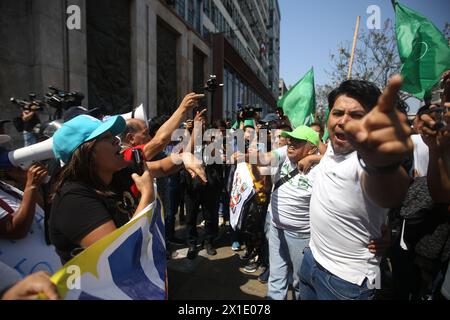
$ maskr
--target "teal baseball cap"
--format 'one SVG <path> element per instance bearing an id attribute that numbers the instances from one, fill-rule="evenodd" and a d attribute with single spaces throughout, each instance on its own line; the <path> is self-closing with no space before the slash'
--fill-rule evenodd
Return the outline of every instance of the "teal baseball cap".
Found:
<path id="1" fill-rule="evenodd" d="M 61 160 L 65 163 L 68 163 L 74 151 L 81 145 L 86 142 L 94 139 L 108 131 L 115 136 L 121 133 L 126 128 L 126 121 L 120 116 L 113 116 L 104 122 L 88 115 L 80 115 L 65 123 L 57 130 L 53 136 L 53 150 L 57 159 Z"/>
<path id="2" fill-rule="evenodd" d="M 281 136 L 284 137 L 288 137 L 293 138 L 299 140 L 304 140 L 309 142 L 318 147 L 319 147 L 319 141 L 320 141 L 318 132 L 317 132 L 309 127 L 305 126 L 300 126 L 291 132 L 286 131 L 282 131 Z"/>

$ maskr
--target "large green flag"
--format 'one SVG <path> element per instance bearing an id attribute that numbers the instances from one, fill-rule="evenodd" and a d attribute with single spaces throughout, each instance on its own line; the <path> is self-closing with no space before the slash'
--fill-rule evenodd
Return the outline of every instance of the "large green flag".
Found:
<path id="1" fill-rule="evenodd" d="M 297 82 L 278 102 L 277 105 L 282 108 L 284 113 L 290 121 L 294 129 L 301 125 L 308 125 L 314 121 L 314 117 L 312 116 L 315 112 L 315 98 L 314 77 L 313 68 L 311 68 L 304 77 Z"/>
<path id="2" fill-rule="evenodd" d="M 447 39 L 433 24 L 433 23 L 418 13 L 396 2 L 395 4 L 396 18 L 396 30 L 397 42 L 400 58 L 402 62 L 401 74 L 404 78 L 402 89 L 420 99 L 431 95 L 431 89 L 440 79 L 442 73 L 450 68 L 450 50 Z"/>

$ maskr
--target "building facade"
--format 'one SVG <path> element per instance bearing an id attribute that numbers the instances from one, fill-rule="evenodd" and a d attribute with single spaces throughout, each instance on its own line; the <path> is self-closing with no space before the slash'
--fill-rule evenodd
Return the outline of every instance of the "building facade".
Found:
<path id="1" fill-rule="evenodd" d="M 286 92 L 288 91 L 286 85 L 284 81 L 285 80 L 280 78 L 278 83 L 279 89 L 279 94 L 278 99 L 281 99 Z"/>
<path id="2" fill-rule="evenodd" d="M 18 115 L 20 111 L 9 103 L 9 97 L 25 98 L 32 91 L 42 98 L 50 85 L 69 91 L 80 91 L 86 95 L 82 105 L 92 107 L 102 107 L 107 114 L 119 114 L 127 112 L 142 103 L 149 117 L 173 113 L 185 94 L 192 91 L 201 92 L 209 74 L 216 74 L 218 81 L 224 84 L 207 102 L 213 106 L 210 118 L 235 117 L 237 103 L 256 105 L 266 110 L 275 107 L 278 90 L 279 56 L 279 26 L 280 16 L 277 1 L 269 0 L 260 1 L 212 0 L 1 0 L 0 5 L 0 32 L 2 36 L 0 47 L 0 119 L 7 119 Z M 14 138 L 13 145 L 20 146 L 21 136 L 10 126 L 6 129 Z M 69 28 L 69 21 L 79 19 L 79 27 Z M 41 120 L 45 121 L 52 109 L 41 113 Z"/>

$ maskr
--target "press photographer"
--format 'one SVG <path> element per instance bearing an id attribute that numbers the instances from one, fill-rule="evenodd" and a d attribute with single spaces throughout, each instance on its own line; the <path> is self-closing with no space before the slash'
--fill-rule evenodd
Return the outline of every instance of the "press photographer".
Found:
<path id="1" fill-rule="evenodd" d="M 22 111 L 21 115 L 13 119 L 13 123 L 17 131 L 23 133 L 24 142 L 24 146 L 28 146 L 37 143 L 37 138 L 36 136 L 39 130 L 40 119 L 36 111 L 42 111 L 45 103 L 39 100 L 35 100 L 36 96 L 34 93 L 29 93 L 29 100 L 22 100 L 11 97 L 10 100 L 11 103 L 20 107 Z"/>

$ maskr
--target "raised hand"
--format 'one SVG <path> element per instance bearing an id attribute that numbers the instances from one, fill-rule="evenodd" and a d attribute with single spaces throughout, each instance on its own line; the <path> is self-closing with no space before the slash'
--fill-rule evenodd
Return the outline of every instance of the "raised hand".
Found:
<path id="1" fill-rule="evenodd" d="M 153 199 L 154 197 L 154 193 L 153 178 L 151 175 L 146 162 L 144 160 L 143 165 L 144 171 L 142 175 L 139 175 L 135 173 L 132 174 L 132 179 L 133 179 L 135 183 L 137 188 L 142 195 L 142 196 L 147 198 L 149 199 Z"/>
<path id="2" fill-rule="evenodd" d="M 366 115 L 360 120 L 354 120 L 350 121 L 345 125 L 344 130 L 347 138 L 363 159 L 367 164 L 378 167 L 384 167 L 393 165 L 401 162 L 404 158 L 413 148 L 413 144 L 410 138 L 411 133 L 411 129 L 407 122 L 407 117 L 396 109 L 398 94 L 402 84 L 401 76 L 395 75 L 390 80 L 386 88 L 380 97 L 377 105 Z"/>
<path id="3" fill-rule="evenodd" d="M 206 108 L 204 109 L 203 110 L 199 112 L 197 111 L 195 116 L 194 118 L 194 122 L 202 121 L 203 115 L 207 110 Z"/>
<path id="4" fill-rule="evenodd" d="M 201 161 L 196 158 L 193 154 L 188 152 L 184 152 L 183 154 L 182 152 L 182 159 L 185 169 L 188 171 L 192 178 L 198 176 L 203 183 L 207 182 L 206 174 L 203 166 Z"/>
<path id="5" fill-rule="evenodd" d="M 27 174 L 27 178 L 26 187 L 30 188 L 34 188 L 34 189 L 38 187 L 44 182 L 48 175 L 48 171 L 46 167 L 41 164 L 37 163 L 35 164 L 34 164 L 28 169 Z"/>
<path id="6" fill-rule="evenodd" d="M 190 110 L 191 110 L 195 107 L 198 106 L 199 101 L 204 98 L 205 98 L 205 95 L 203 94 L 198 94 L 191 92 L 184 97 L 180 105 L 180 107 L 184 109 L 185 111 Z"/>

